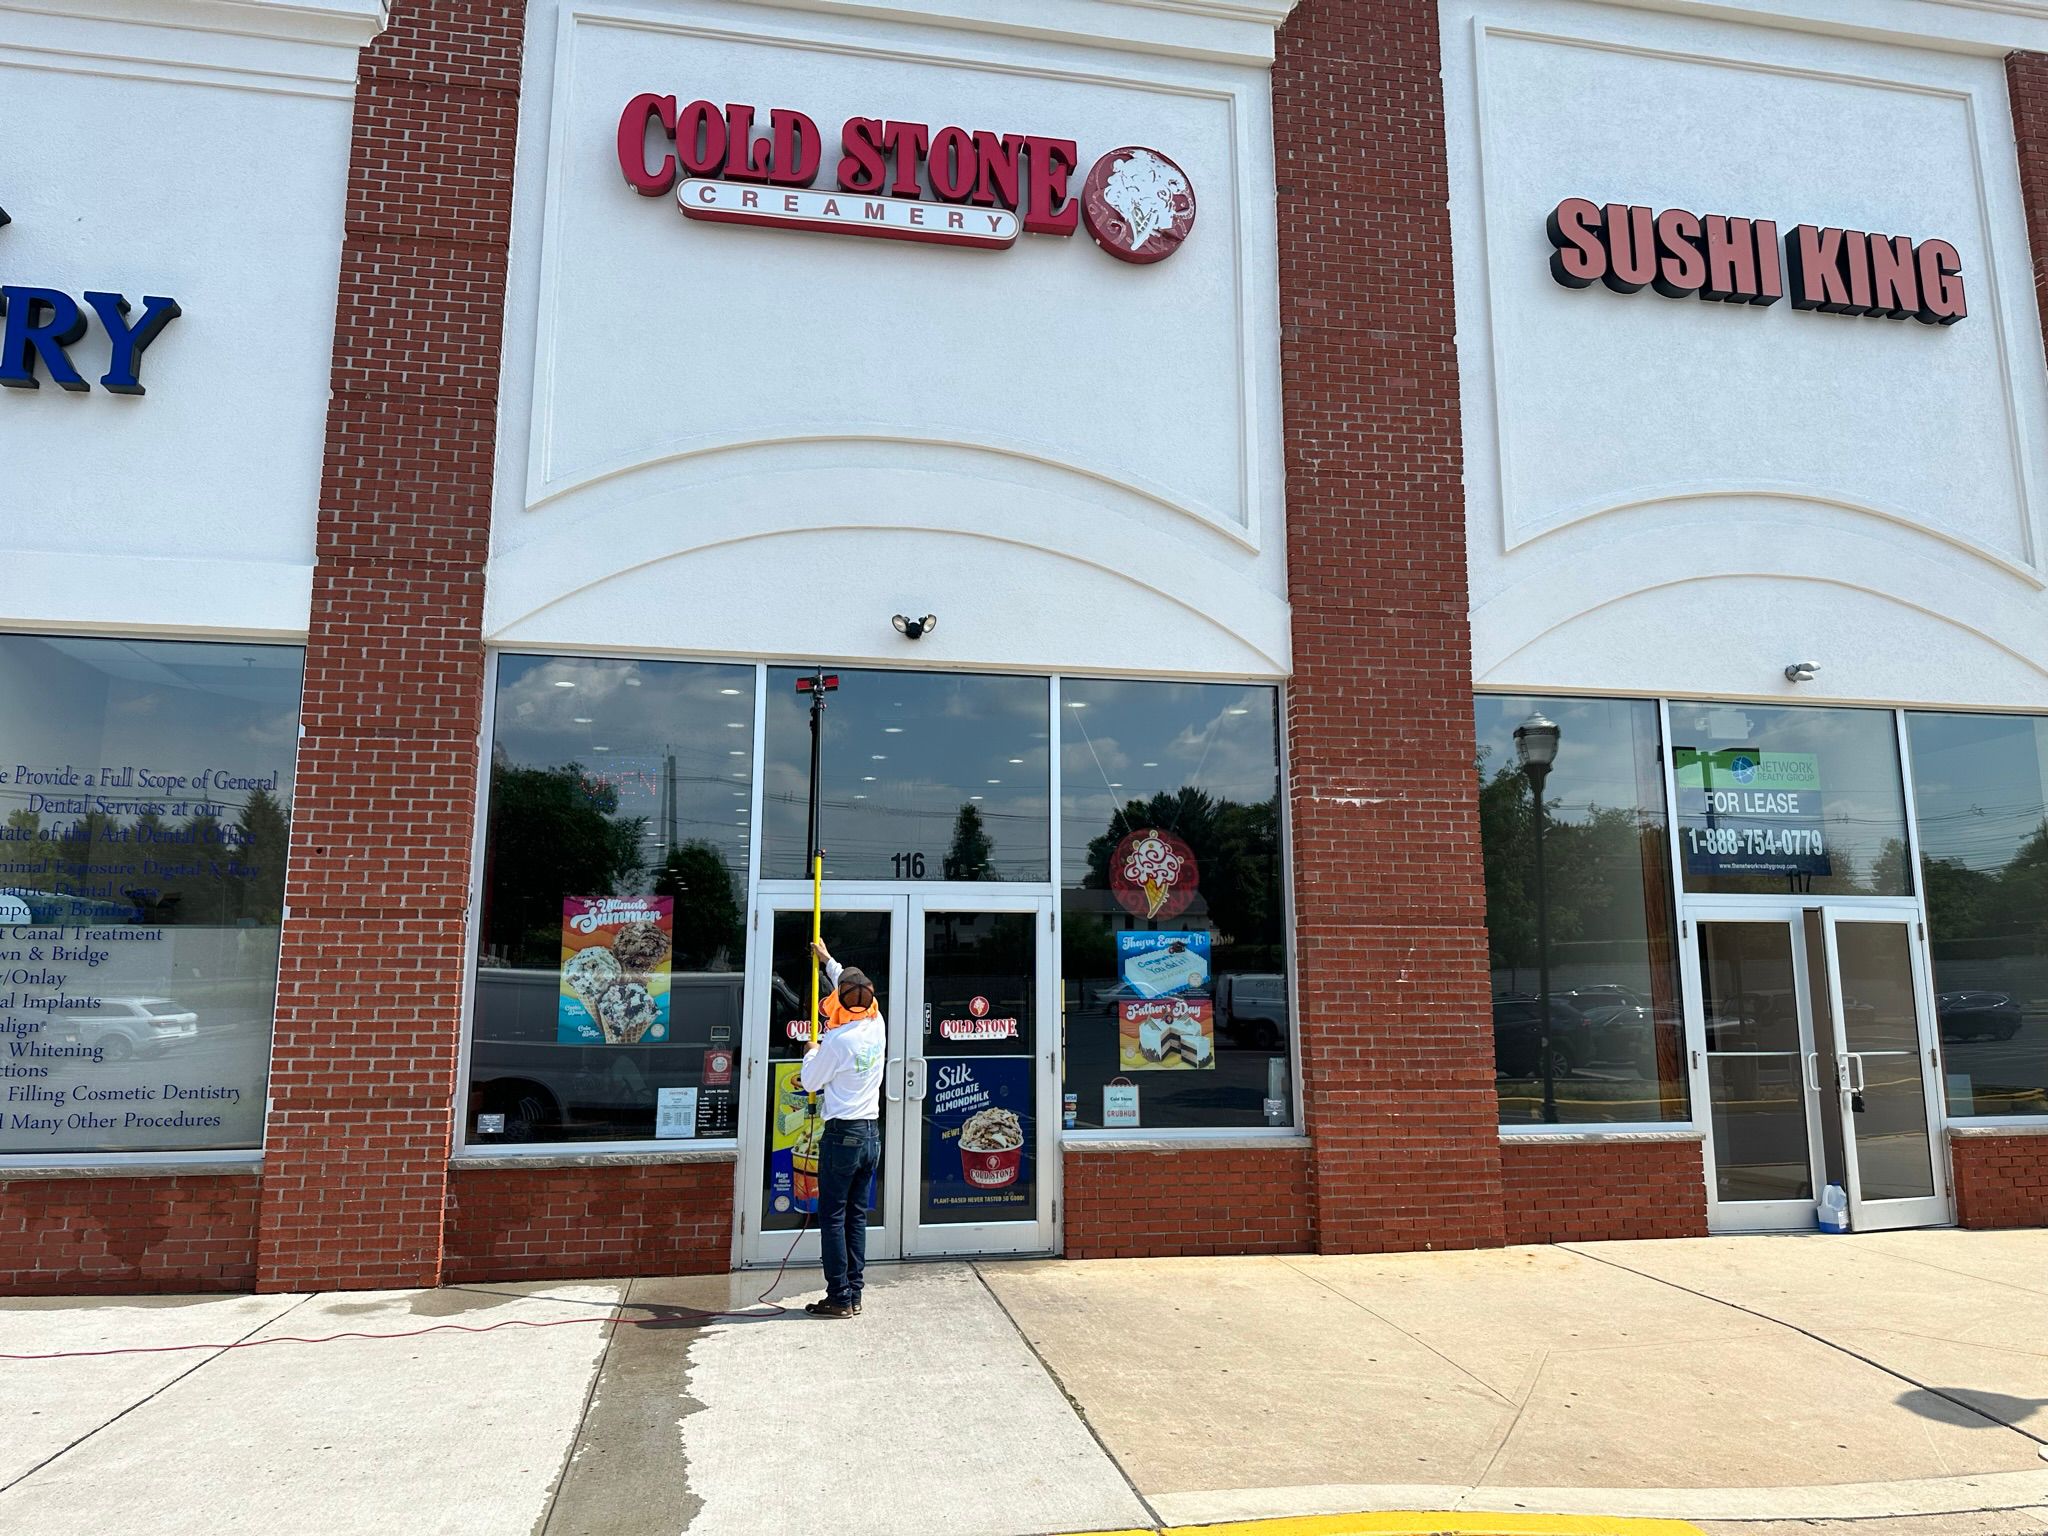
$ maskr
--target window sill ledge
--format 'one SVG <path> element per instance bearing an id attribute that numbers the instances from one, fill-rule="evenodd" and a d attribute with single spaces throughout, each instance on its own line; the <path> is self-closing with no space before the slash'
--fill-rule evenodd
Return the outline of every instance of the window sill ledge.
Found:
<path id="1" fill-rule="evenodd" d="M 735 1146 L 668 1149 L 664 1150 L 583 1152 L 563 1149 L 529 1152 L 464 1152 L 451 1158 L 448 1166 L 452 1172 L 479 1170 L 548 1169 L 621 1166 L 652 1166 L 703 1163 L 737 1162 L 738 1152 Z"/>
<path id="2" fill-rule="evenodd" d="M 1705 1131 L 1696 1127 L 1603 1130 L 1589 1127 L 1546 1127 L 1500 1128 L 1499 1139 L 1502 1145 L 1529 1142 L 1556 1144 L 1701 1142 Z"/>
<path id="3" fill-rule="evenodd" d="M 1951 1122 L 1946 1127 L 1950 1139 L 1963 1139 L 2009 1137 L 2048 1137 L 2048 1117 L 2030 1122 L 1987 1123 Z"/>
<path id="4" fill-rule="evenodd" d="M 259 1157 L 180 1162 L 105 1160 L 86 1162 L 0 1165 L 0 1182 L 61 1179 L 210 1177 L 217 1176 L 260 1176 L 263 1166 Z"/>
<path id="5" fill-rule="evenodd" d="M 1305 1149 L 1310 1145 L 1310 1138 L 1304 1135 L 1257 1137 L 1222 1133 L 1215 1135 L 1193 1135 L 1182 1137 L 1065 1137 L 1061 1144 L 1063 1151 L 1082 1153 L 1113 1153 L 1236 1150 L 1277 1151 Z"/>

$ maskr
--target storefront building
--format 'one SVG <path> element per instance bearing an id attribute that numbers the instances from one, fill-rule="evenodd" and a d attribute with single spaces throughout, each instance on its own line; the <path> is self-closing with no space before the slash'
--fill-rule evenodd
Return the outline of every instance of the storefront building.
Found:
<path id="1" fill-rule="evenodd" d="M 158 123 L 143 197 L 95 178 L 90 135 L 3 190 L 0 434 L 23 465 L 0 583 L 8 1103 L 0 1152 L 0 1282 L 15 1291 L 350 1287 L 713 1269 L 805 1257 L 806 1106 L 789 1085 L 808 1027 L 810 693 L 829 676 L 819 736 L 827 943 L 875 977 L 892 1034 L 871 1256 L 1337 1252 L 1810 1227 L 1841 1198 L 1852 1227 L 2048 1222 L 2047 617 L 2037 515 L 2048 387 L 2032 253 L 2048 219 L 2048 15 L 1894 0 L 1849 30 L 1793 0 L 1709 8 L 1527 0 L 811 3 L 312 5 L 261 22 L 225 5 L 207 32 L 79 0 L 0 63 L 64 117 Z"/>

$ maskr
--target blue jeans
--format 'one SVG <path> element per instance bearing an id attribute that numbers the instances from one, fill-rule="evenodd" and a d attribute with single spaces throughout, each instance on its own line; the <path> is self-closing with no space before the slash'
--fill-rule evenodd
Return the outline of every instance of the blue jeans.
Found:
<path id="1" fill-rule="evenodd" d="M 863 1287 L 867 1218 L 872 1182 L 881 1157 L 878 1121 L 830 1120 L 825 1125 L 819 1163 L 819 1223 L 821 1254 L 829 1303 L 849 1305 L 859 1302 Z"/>

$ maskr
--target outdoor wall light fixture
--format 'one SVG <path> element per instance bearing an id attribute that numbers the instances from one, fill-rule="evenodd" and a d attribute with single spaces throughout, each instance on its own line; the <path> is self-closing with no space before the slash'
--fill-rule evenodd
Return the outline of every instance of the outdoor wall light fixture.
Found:
<path id="1" fill-rule="evenodd" d="M 892 619 L 893 627 L 901 634 L 912 641 L 916 641 L 935 628 L 938 621 L 935 615 L 928 614 L 920 618 L 913 618 L 897 613 Z"/>
<path id="2" fill-rule="evenodd" d="M 1812 681 L 1820 669 L 1820 664 L 1811 661 L 1791 663 L 1784 668 L 1784 676 L 1788 682 L 1799 683 Z"/>

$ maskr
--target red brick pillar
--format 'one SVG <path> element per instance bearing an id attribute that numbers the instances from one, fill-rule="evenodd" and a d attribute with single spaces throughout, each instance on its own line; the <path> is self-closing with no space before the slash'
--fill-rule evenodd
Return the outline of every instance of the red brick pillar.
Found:
<path id="1" fill-rule="evenodd" d="M 388 30 L 362 55 L 358 80 L 313 592 L 259 1232 L 259 1290 L 433 1285 L 440 1280 L 483 683 L 481 632 L 524 12 L 523 0 L 397 0 Z"/>
<path id="2" fill-rule="evenodd" d="M 1458 381 L 1436 0 L 1304 0 L 1280 34 L 1274 78 L 1289 554 L 1295 673 L 1289 704 L 1300 1019 L 1315 1229 L 1323 1252 L 1495 1245 L 1504 1237 L 1476 793 Z"/>
<path id="3" fill-rule="evenodd" d="M 2018 167 L 2032 254 L 2032 267 L 2044 332 L 2048 332 L 2048 53 L 2014 52 L 2006 56 L 2006 70 L 2013 117 Z"/>

